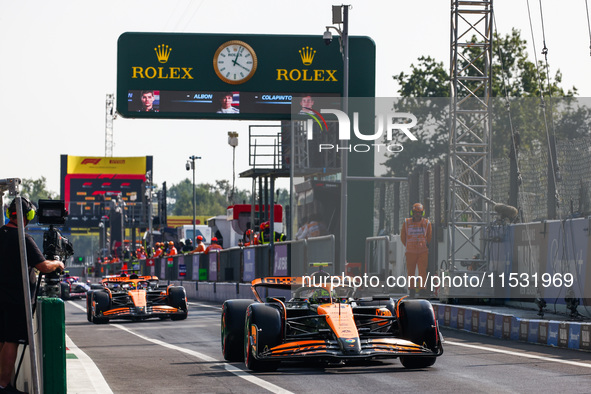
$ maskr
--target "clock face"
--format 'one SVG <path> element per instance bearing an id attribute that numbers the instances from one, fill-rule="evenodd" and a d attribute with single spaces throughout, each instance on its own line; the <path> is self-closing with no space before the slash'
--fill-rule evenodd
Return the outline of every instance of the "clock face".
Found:
<path id="1" fill-rule="evenodd" d="M 240 84 L 249 80 L 255 73 L 257 66 L 257 60 L 255 52 L 249 45 L 242 41 L 236 40 L 232 40 L 221 45 L 215 53 L 213 61 L 214 69 L 219 78 L 225 82 L 231 84 Z"/>

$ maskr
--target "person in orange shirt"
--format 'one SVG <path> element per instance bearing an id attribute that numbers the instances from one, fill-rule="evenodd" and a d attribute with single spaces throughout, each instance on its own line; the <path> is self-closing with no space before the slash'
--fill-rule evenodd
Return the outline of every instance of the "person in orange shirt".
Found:
<path id="1" fill-rule="evenodd" d="M 137 251 L 137 258 L 140 259 L 145 259 L 147 257 L 145 251 L 146 250 L 142 247 L 140 247 Z"/>
<path id="2" fill-rule="evenodd" d="M 243 240 L 243 246 L 247 246 L 254 245 L 255 243 L 253 230 L 249 229 L 247 229 L 244 235 Z"/>
<path id="3" fill-rule="evenodd" d="M 206 248 L 205 253 L 206 254 L 210 252 L 212 250 L 220 250 L 224 248 L 218 244 L 218 240 L 217 237 L 213 237 L 211 240 L 211 244 Z"/>
<path id="4" fill-rule="evenodd" d="M 426 284 L 428 260 L 428 246 L 431 240 L 432 234 L 431 224 L 429 220 L 424 217 L 424 209 L 423 205 L 419 203 L 415 203 L 412 208 L 411 214 L 412 218 L 406 218 L 401 229 L 401 241 L 406 248 L 406 261 L 408 277 L 415 276 L 418 267 L 418 275 L 422 278 L 421 283 L 419 283 L 421 296 L 425 294 L 426 288 Z M 409 284 L 409 293 L 412 297 L 416 294 L 415 281 L 410 279 Z"/>
<path id="5" fill-rule="evenodd" d="M 196 238 L 196 242 L 197 244 L 195 248 L 191 253 L 194 253 L 205 252 L 206 248 L 204 243 L 203 240 L 203 236 L 199 235 Z"/>
<path id="6" fill-rule="evenodd" d="M 168 244 L 167 256 L 173 256 L 178 254 L 176 247 L 175 248 L 174 243 L 173 241 L 169 241 Z"/>
<path id="7" fill-rule="evenodd" d="M 156 258 L 162 256 L 163 252 L 162 244 L 160 242 L 156 242 L 155 247 L 154 258 Z"/>

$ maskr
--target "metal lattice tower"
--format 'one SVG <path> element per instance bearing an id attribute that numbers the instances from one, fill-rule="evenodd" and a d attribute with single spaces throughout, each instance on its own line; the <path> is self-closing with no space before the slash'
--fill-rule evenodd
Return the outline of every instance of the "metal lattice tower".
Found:
<path id="1" fill-rule="evenodd" d="M 105 130 L 105 157 L 113 157 L 113 121 L 116 117 L 114 102 L 114 94 L 107 94 L 106 97 Z"/>
<path id="2" fill-rule="evenodd" d="M 470 265 L 472 270 L 486 270 L 488 261 L 484 238 L 485 227 L 489 222 L 491 155 L 491 80 L 493 8 L 491 0 L 469 1 L 451 0 L 451 40 L 450 67 L 451 85 L 449 159 L 449 228 L 451 232 L 448 250 L 448 257 L 452 270 Z M 460 249 L 468 246 L 478 251 L 471 257 L 461 259 L 456 255 Z"/>

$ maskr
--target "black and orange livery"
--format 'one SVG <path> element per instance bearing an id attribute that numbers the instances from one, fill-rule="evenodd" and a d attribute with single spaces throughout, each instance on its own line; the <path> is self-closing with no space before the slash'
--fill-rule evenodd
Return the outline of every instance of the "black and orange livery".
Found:
<path id="1" fill-rule="evenodd" d="M 157 276 L 143 276 L 122 274 L 121 276 L 110 276 L 103 278 L 100 289 L 89 290 L 87 297 L 87 319 L 95 324 L 108 323 L 112 319 L 144 320 L 151 318 L 178 320 L 186 319 L 188 314 L 186 294 L 184 287 L 180 286 L 160 286 Z"/>
<path id="2" fill-rule="evenodd" d="M 403 297 L 397 300 L 387 296 L 355 297 L 355 289 L 348 287 L 339 287 L 332 289 L 326 287 L 304 286 L 300 277 L 257 278 L 251 283 L 256 300 L 229 300 L 224 303 L 221 322 L 222 336 L 222 352 L 227 361 L 244 361 L 249 369 L 275 369 L 281 361 L 293 361 L 309 359 L 331 362 L 337 361 L 368 360 L 379 358 L 400 358 L 403 365 L 408 368 L 421 368 L 433 365 L 437 357 L 443 353 L 442 340 L 431 304 L 426 300 L 413 300 Z M 283 297 L 267 297 L 264 301 L 260 294 L 261 287 L 292 290 L 289 302 Z"/>

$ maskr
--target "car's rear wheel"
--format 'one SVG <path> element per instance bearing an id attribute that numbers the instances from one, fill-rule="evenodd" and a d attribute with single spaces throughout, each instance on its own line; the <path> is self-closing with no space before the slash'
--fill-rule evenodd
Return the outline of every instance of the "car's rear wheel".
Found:
<path id="1" fill-rule="evenodd" d="M 184 287 L 180 286 L 176 287 L 170 287 L 168 297 L 168 302 L 171 307 L 176 308 L 182 311 L 184 313 L 171 315 L 171 320 L 183 320 L 187 318 L 188 314 L 188 309 L 186 299 L 186 293 Z"/>
<path id="2" fill-rule="evenodd" d="M 262 350 L 271 348 L 281 344 L 283 335 L 282 330 L 282 319 L 278 309 L 265 304 L 256 303 L 251 305 L 247 308 L 245 324 L 244 358 L 246 367 L 251 370 L 260 371 L 276 370 L 279 365 L 279 361 L 271 361 L 261 360 L 257 358 Z"/>
<path id="3" fill-rule="evenodd" d="M 93 297 L 94 308 L 92 316 L 92 322 L 95 324 L 105 324 L 109 322 L 109 318 L 99 315 L 109 310 L 110 308 L 110 298 L 108 293 L 100 291 L 96 291 L 98 292 L 93 293 Z"/>
<path id="4" fill-rule="evenodd" d="M 434 352 L 438 352 L 439 340 L 437 330 L 437 325 L 431 304 L 425 300 L 402 300 L 398 307 L 399 325 L 401 337 L 419 345 L 425 346 Z M 401 356 L 400 360 L 403 366 L 407 368 L 425 368 L 433 365 L 436 360 L 436 356 Z"/>
<path id="5" fill-rule="evenodd" d="M 221 338 L 222 352 L 225 360 L 230 361 L 244 361 L 244 336 L 246 311 L 248 306 L 254 302 L 250 300 L 237 299 L 239 300 L 229 300 L 225 301 L 222 308 L 221 325 Z"/>
<path id="6" fill-rule="evenodd" d="M 61 282 L 60 285 L 60 291 L 61 297 L 63 300 L 67 300 L 70 299 L 70 288 L 68 284 L 66 283 Z"/>

